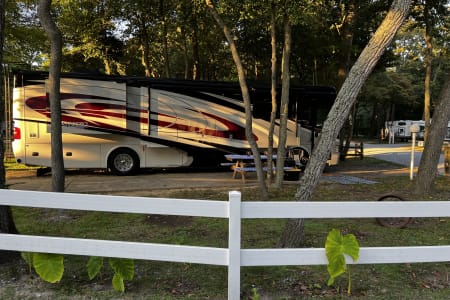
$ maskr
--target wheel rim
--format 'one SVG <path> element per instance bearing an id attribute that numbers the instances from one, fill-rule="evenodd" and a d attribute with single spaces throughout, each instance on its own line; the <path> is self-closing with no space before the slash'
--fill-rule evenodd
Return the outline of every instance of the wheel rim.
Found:
<path id="1" fill-rule="evenodd" d="M 402 228 L 406 226 L 412 221 L 412 217 L 395 217 L 393 218 L 376 218 L 376 220 L 380 225 L 391 228 Z M 404 199 L 399 196 L 393 195 L 387 195 L 382 197 L 377 201 L 404 201 Z"/>
<path id="2" fill-rule="evenodd" d="M 122 153 L 120 154 L 118 154 L 114 159 L 113 164 L 116 170 L 120 171 L 121 172 L 127 172 L 133 169 L 134 163 L 134 161 L 131 155 Z"/>

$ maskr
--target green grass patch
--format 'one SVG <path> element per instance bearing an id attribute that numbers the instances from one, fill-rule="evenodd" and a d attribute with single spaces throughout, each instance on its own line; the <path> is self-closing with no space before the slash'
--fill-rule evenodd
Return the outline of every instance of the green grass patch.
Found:
<path id="1" fill-rule="evenodd" d="M 39 166 L 30 166 L 23 164 L 21 164 L 17 163 L 15 159 L 5 159 L 4 162 L 4 166 L 6 171 L 28 170 L 34 170 L 42 167 Z"/>
<path id="2" fill-rule="evenodd" d="M 106 267 L 99 278 L 89 282 L 86 271 L 87 257 L 65 256 L 66 271 L 61 282 L 53 285 L 41 281 L 34 275 L 29 275 L 23 262 L 0 266 L 0 299 L 33 299 L 39 296 L 53 299 L 227 299 L 227 267 L 192 264 L 151 261 L 135 261 L 136 268 L 134 280 L 126 283 L 126 294 L 119 294 L 113 291 L 111 285 L 112 272 Z M 347 277 L 337 278 L 334 286 L 327 287 L 328 274 L 325 266 L 243 267 L 241 277 L 242 299 L 253 299 L 254 291 L 263 299 L 431 299 L 450 299 L 449 263 L 352 265 L 353 296 L 348 297 L 346 293 Z M 226 219 L 90 212 L 28 208 L 14 208 L 13 213 L 19 231 L 23 234 L 118 240 L 218 247 L 227 247 L 228 224 Z M 450 218 L 416 218 L 406 228 L 400 229 L 381 227 L 372 219 L 308 219 L 305 224 L 307 241 L 307 247 L 324 247 L 327 234 L 333 228 L 356 235 L 361 247 L 385 246 L 450 245 Z M 450 199 L 449 177 L 439 177 L 436 181 L 436 192 L 423 199 L 417 199 L 412 192 L 413 184 L 406 175 L 384 177 L 372 177 L 376 184 L 359 184 L 347 185 L 335 183 L 320 183 L 314 195 L 314 201 L 373 201 L 387 193 L 396 193 L 408 200 L 445 200 Z M 242 248 L 272 248 L 276 246 L 286 221 L 273 219 L 242 220 Z M 165 197 L 176 198 L 227 200 L 228 191 L 213 189 L 191 190 L 185 191 L 176 190 Z M 274 200 L 292 200 L 296 191 L 296 186 L 288 185 L 281 191 L 271 191 Z M 242 188 L 244 201 L 253 201 L 261 199 L 256 188 Z M 148 196 L 158 196 L 150 191 Z M 358 164 L 352 159 L 349 164 Z"/>

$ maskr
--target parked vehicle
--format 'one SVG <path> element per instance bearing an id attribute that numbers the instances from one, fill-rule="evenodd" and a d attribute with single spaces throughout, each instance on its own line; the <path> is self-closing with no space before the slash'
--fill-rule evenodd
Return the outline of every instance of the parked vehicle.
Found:
<path id="1" fill-rule="evenodd" d="M 130 175 L 140 168 L 165 168 L 207 165 L 223 160 L 226 153 L 244 153 L 251 149 L 245 134 L 245 112 L 239 85 L 234 83 L 154 79 L 142 77 L 133 77 L 64 73 L 61 77 L 62 132 L 64 164 L 66 168 L 107 168 L 117 175 Z M 51 166 L 50 138 L 51 126 L 50 109 L 47 88 L 48 72 L 19 71 L 14 73 L 13 119 L 14 125 L 13 151 L 17 162 L 29 165 Z M 336 93 L 334 87 L 293 87 L 290 92 L 290 108 L 286 147 L 302 146 L 309 153 L 320 130 L 320 123 L 325 117 L 334 100 Z M 261 150 L 268 147 L 268 132 L 271 107 L 270 89 L 256 84 L 249 84 L 253 110 L 253 134 Z M 275 131 L 274 142 L 277 147 L 279 124 L 277 120 Z M 333 152 L 329 164 L 337 163 L 338 153 Z"/>
<path id="2" fill-rule="evenodd" d="M 425 121 L 421 120 L 400 120 L 396 121 L 386 121 L 385 126 L 388 132 L 392 131 L 394 135 L 396 141 L 405 142 L 412 138 L 410 128 L 413 124 L 417 124 L 420 128 L 420 132 L 415 136 L 419 140 L 423 140 L 424 136 L 425 126 Z"/>

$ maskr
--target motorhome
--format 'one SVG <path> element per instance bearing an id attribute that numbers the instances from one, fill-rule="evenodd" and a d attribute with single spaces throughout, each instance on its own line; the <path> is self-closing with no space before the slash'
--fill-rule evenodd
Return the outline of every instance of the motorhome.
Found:
<path id="1" fill-rule="evenodd" d="M 417 124 L 419 126 L 420 130 L 416 137 L 419 140 L 423 140 L 424 136 L 425 126 L 425 121 L 421 120 L 399 120 L 395 121 L 388 121 L 385 123 L 385 127 L 388 131 L 388 134 L 394 134 L 395 141 L 405 142 L 411 139 L 412 137 L 411 133 L 410 128 L 413 124 Z"/>
<path id="2" fill-rule="evenodd" d="M 131 76 L 110 76 L 86 74 L 62 73 L 60 87 L 61 117 L 64 168 L 110 169 L 114 173 L 120 175 L 132 174 L 140 168 L 169 168 L 211 164 L 223 160 L 226 153 L 246 153 L 251 149 L 245 133 L 245 110 L 239 85 L 234 83 L 156 79 Z M 51 116 L 48 92 L 48 73 L 36 71 L 15 71 L 14 76 L 13 107 L 14 136 L 13 149 L 17 162 L 29 165 L 51 166 Z M 336 96 L 335 88 L 313 86 L 291 88 L 290 93 L 290 107 L 286 147 L 303 147 L 308 156 L 320 131 L 320 122 L 324 119 Z M 249 84 L 253 118 L 253 135 L 262 151 L 268 147 L 269 120 L 271 108 L 270 88 L 255 84 Z M 277 119 L 274 138 L 275 148 L 278 143 L 279 120 Z M 337 163 L 338 153 L 333 152 L 329 164 Z"/>

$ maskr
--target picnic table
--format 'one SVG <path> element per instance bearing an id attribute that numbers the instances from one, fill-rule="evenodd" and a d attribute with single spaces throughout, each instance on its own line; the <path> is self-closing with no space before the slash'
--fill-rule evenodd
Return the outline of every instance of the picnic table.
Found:
<path id="1" fill-rule="evenodd" d="M 228 154 L 224 156 L 229 162 L 220 164 L 223 166 L 230 166 L 233 171 L 232 179 L 235 179 L 238 173 L 241 177 L 244 184 L 245 182 L 247 173 L 252 172 L 256 172 L 256 169 L 253 155 L 243 154 L 244 155 L 238 154 Z M 267 155 L 261 155 L 260 157 L 263 164 L 267 161 L 268 157 Z M 263 171 L 267 173 L 268 165 L 263 165 Z M 294 169 L 294 167 L 284 167 L 284 171 Z M 271 157 L 276 161 L 276 154 Z M 276 167 L 272 167 L 273 171 Z"/>

